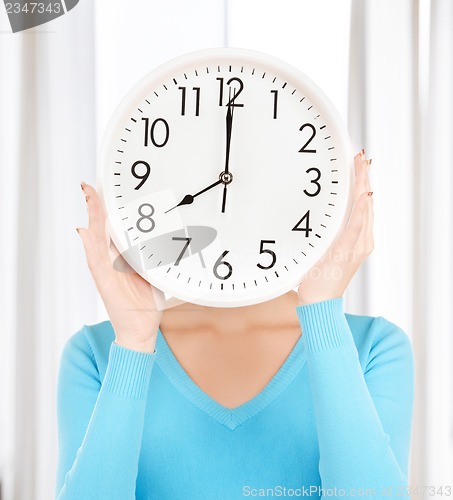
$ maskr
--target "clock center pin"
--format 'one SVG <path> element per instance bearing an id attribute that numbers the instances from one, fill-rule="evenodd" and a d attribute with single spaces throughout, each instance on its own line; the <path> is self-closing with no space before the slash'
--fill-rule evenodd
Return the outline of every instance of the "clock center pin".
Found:
<path id="1" fill-rule="evenodd" d="M 231 172 L 223 172 L 219 175 L 219 179 L 225 184 L 228 184 L 232 182 L 233 178 Z"/>

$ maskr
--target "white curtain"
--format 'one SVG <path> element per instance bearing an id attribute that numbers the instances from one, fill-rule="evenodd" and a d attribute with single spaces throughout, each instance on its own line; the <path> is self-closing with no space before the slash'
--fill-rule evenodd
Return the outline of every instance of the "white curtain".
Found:
<path id="1" fill-rule="evenodd" d="M 23 33 L 8 34 L 7 17 L 2 18 L 2 31 L 0 35 L 0 159 L 2 190 L 0 215 L 2 276 L 0 297 L 2 325 L 0 358 L 1 416 L 1 477 L 4 500 L 41 500 L 53 498 L 53 487 L 56 451 L 55 386 L 61 349 L 68 336 L 79 328 L 82 321 L 96 321 L 96 295 L 88 275 L 83 272 L 85 261 L 79 247 L 75 227 L 81 218 L 81 202 L 80 179 L 90 177 L 95 167 L 95 149 L 93 3 L 81 1 L 78 7 L 58 20 Z"/>
<path id="2" fill-rule="evenodd" d="M 451 195 L 453 184 L 453 3 L 449 0 L 394 1 L 390 0 L 369 1 L 353 0 L 351 15 L 351 45 L 349 109 L 349 130 L 356 144 L 364 144 L 374 161 L 370 173 L 375 201 L 375 250 L 358 275 L 348 293 L 350 309 L 373 314 L 382 314 L 403 327 L 412 338 L 416 361 L 416 391 L 411 463 L 411 484 L 414 488 L 414 497 L 430 498 L 426 486 L 444 487 L 453 483 L 453 373 L 451 360 L 453 352 L 453 271 L 451 260 L 453 253 L 453 205 Z"/>
<path id="3" fill-rule="evenodd" d="M 8 32 L 7 17 L 0 17 L 0 166 L 3 185 L 0 210 L 2 276 L 0 286 L 3 326 L 0 339 L 0 476 L 4 500 L 46 500 L 53 497 L 56 456 L 55 387 L 60 353 L 65 340 L 81 326 L 107 318 L 93 285 L 75 227 L 86 224 L 86 212 L 79 184 L 82 179 L 94 184 L 97 147 L 106 124 L 117 103 L 133 84 L 159 63 L 190 50 L 227 44 L 264 51 L 289 61 L 311 76 L 331 98 L 348 125 L 355 149 L 365 147 L 373 162 L 370 175 L 375 201 L 375 249 L 346 293 L 346 310 L 359 314 L 382 315 L 404 328 L 413 341 L 417 362 L 416 399 L 410 483 L 415 486 L 452 484 L 453 458 L 453 406 L 452 337 L 453 273 L 450 257 L 453 253 L 452 167 L 453 107 L 453 3 L 449 0 L 324 0 L 318 3 L 311 0 L 205 0 L 162 2 L 114 0 L 80 1 L 75 9 L 49 24 L 15 35 Z M 421 490 L 413 498 L 432 498 Z"/>

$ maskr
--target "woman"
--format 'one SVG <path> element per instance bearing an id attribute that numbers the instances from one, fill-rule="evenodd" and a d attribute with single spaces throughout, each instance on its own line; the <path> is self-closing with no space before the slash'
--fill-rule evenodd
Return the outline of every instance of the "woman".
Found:
<path id="1" fill-rule="evenodd" d="M 88 203 L 89 229 L 79 229 L 90 269 L 111 321 L 85 326 L 68 341 L 61 360 L 58 393 L 59 458 L 57 488 L 57 499 L 158 499 L 232 500 L 246 497 L 295 496 L 401 496 L 407 483 L 413 397 L 413 358 L 411 344 L 405 332 L 385 318 L 343 313 L 343 294 L 353 276 L 373 247 L 373 209 L 368 177 L 370 163 L 362 152 L 355 156 L 354 204 L 347 227 L 303 280 L 297 290 L 261 304 L 237 308 L 212 308 L 186 303 L 162 312 L 156 309 L 153 288 L 137 274 L 115 272 L 112 266 L 103 210 L 94 187 L 81 184 Z"/>

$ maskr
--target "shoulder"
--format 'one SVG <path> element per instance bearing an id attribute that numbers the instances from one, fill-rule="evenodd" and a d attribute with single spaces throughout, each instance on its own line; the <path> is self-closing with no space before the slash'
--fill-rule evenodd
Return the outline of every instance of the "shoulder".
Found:
<path id="1" fill-rule="evenodd" d="M 344 313 L 348 323 L 358 352 L 361 365 L 364 370 L 368 371 L 378 364 L 391 364 L 397 362 L 404 365 L 409 369 L 413 364 L 413 350 L 411 341 L 407 333 L 398 325 L 382 316 L 373 316 Z"/>
<path id="2" fill-rule="evenodd" d="M 102 381 L 106 369 L 111 345 L 115 338 L 114 331 L 110 321 L 104 321 L 99 323 L 88 325 L 84 325 L 68 339 L 64 347 L 61 358 L 61 371 L 75 370 L 80 371 L 97 373 Z"/>

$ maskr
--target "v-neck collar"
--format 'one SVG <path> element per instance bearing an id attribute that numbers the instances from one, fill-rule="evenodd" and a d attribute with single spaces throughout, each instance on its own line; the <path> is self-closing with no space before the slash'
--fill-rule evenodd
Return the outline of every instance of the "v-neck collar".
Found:
<path id="1" fill-rule="evenodd" d="M 221 424 L 233 430 L 261 411 L 283 392 L 301 370 L 306 361 L 306 354 L 301 335 L 293 348 L 277 372 L 262 390 L 248 401 L 232 409 L 220 404 L 205 392 L 193 381 L 175 356 L 159 327 L 156 343 L 156 362 L 169 380 L 182 395 L 193 404 Z"/>

